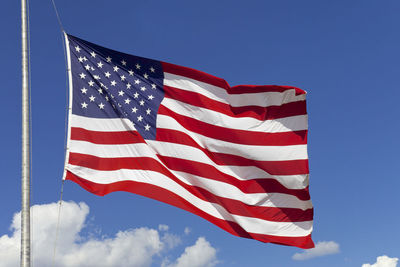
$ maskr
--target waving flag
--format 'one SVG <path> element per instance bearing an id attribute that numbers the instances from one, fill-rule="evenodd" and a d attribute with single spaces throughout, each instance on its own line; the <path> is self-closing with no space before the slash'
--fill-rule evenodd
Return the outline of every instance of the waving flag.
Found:
<path id="1" fill-rule="evenodd" d="M 72 180 L 93 194 L 104 195 L 114 191 L 127 191 L 155 199 L 186 210 L 200 216 L 232 234 L 261 241 L 307 248 L 314 247 L 311 238 L 313 211 L 308 189 L 307 120 L 305 92 L 298 88 L 287 86 L 267 86 L 244 85 L 230 87 L 225 80 L 197 70 L 119 52 L 102 47 L 66 34 L 67 51 L 70 71 L 70 97 L 69 134 L 64 179 Z"/>

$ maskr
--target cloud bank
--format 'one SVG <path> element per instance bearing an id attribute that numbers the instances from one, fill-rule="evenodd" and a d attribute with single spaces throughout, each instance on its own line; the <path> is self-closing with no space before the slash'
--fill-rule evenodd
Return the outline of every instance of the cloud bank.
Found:
<path id="1" fill-rule="evenodd" d="M 162 265 L 162 267 L 203 267 L 201 266 L 207 267 L 211 267 L 215 266 L 218 262 L 216 256 L 216 249 L 212 247 L 208 241 L 206 241 L 204 237 L 200 237 L 193 246 L 187 247 L 184 252 L 175 262 L 171 264 L 166 260 Z"/>
<path id="2" fill-rule="evenodd" d="M 397 258 L 391 258 L 385 255 L 377 257 L 377 259 L 376 263 L 372 264 L 373 265 L 366 263 L 368 264 L 363 264 L 362 267 L 396 267 L 399 259 Z"/>
<path id="3" fill-rule="evenodd" d="M 339 253 L 339 244 L 333 241 L 322 241 L 316 243 L 315 247 L 311 249 L 305 250 L 303 252 L 294 254 L 291 259 L 298 260 L 305 260 L 317 257 L 319 257 L 327 255 Z"/>
<path id="4" fill-rule="evenodd" d="M 98 232 L 84 236 L 82 232 L 89 213 L 89 208 L 85 203 L 63 202 L 58 237 L 56 254 L 52 265 L 58 212 L 58 203 L 31 206 L 31 212 L 33 220 L 32 229 L 33 236 L 32 243 L 33 266 L 53 266 L 61 267 L 74 266 L 87 267 L 136 266 L 151 266 L 154 261 L 169 258 L 166 254 L 183 243 L 180 237 L 170 232 L 168 225 L 160 225 L 158 230 L 145 227 L 120 231 L 112 237 L 104 237 Z M 193 246 L 186 247 L 182 255 L 175 260 L 171 267 L 197 266 L 208 267 L 214 266 L 217 262 L 216 251 L 206 239 L 200 237 Z M 20 225 L 20 211 L 14 215 L 10 228 L 11 235 L 4 235 L 0 237 L 0 267 L 19 267 L 20 236 L 21 232 Z"/>

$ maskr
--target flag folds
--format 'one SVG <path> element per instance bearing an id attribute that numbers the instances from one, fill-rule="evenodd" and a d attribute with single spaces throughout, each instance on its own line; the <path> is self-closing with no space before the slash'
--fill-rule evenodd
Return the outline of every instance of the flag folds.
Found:
<path id="1" fill-rule="evenodd" d="M 307 248 L 314 247 L 311 237 L 313 209 L 309 194 L 309 177 L 307 147 L 307 120 L 305 92 L 296 87 L 268 85 L 263 86 L 245 85 L 230 87 L 225 80 L 197 70 L 168 63 L 130 55 L 105 48 L 70 35 L 66 35 L 70 90 L 69 129 L 64 179 L 74 181 L 93 194 L 104 195 L 114 191 L 127 191 L 164 202 L 196 214 L 234 235 L 274 243 Z"/>

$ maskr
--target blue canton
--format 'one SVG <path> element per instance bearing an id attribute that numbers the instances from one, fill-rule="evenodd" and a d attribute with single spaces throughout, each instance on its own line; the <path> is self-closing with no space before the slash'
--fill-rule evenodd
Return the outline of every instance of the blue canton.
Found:
<path id="1" fill-rule="evenodd" d="M 136 129 L 143 138 L 154 140 L 156 136 L 156 124 L 158 108 L 164 96 L 163 82 L 164 76 L 161 63 L 158 61 L 126 54 L 105 48 L 80 39 L 74 36 L 68 35 L 72 76 L 73 90 L 72 113 L 77 115 L 95 118 L 127 118 L 133 123 Z"/>

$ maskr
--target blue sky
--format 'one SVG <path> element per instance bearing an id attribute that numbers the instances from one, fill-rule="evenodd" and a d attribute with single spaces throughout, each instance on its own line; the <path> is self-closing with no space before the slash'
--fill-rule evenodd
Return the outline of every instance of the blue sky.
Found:
<path id="1" fill-rule="evenodd" d="M 400 92 L 399 87 L 400 37 L 398 27 L 400 23 L 400 2 L 392 0 L 311 1 L 183 1 L 71 0 L 57 2 L 63 25 L 68 33 L 116 50 L 199 69 L 226 79 L 231 85 L 244 84 L 269 84 L 292 85 L 308 91 L 310 179 L 310 191 L 315 210 L 313 241 L 332 241 L 339 246 L 339 252 L 302 261 L 291 259 L 295 253 L 302 253 L 300 249 L 257 242 L 232 236 L 201 218 L 162 203 L 120 191 L 103 197 L 90 194 L 72 182 L 65 181 L 64 200 L 86 203 L 91 213 L 81 215 L 88 221 L 80 236 L 85 240 L 105 237 L 114 238 L 117 232 L 145 227 L 156 230 L 160 237 L 166 232 L 180 240 L 168 250 L 152 258 L 153 266 L 158 266 L 168 258 L 172 263 L 202 236 L 216 252 L 214 259 L 218 266 L 358 266 L 366 263 L 375 263 L 378 256 L 400 257 L 399 230 L 400 178 L 398 174 L 400 141 L 399 104 Z M 64 159 L 66 92 L 66 74 L 61 33 L 50 1 L 31 1 L 31 17 L 32 145 L 32 204 L 44 205 L 59 200 Z M 21 96 L 20 51 L 20 9 L 18 1 L 6 1 L 0 11 L 0 23 L 2 58 L 0 73 L 2 84 L 1 143 L 0 236 L 14 234 L 10 228 L 14 214 L 20 210 L 20 157 L 21 122 L 20 100 Z M 190 233 L 184 234 L 184 228 L 190 229 Z"/>

